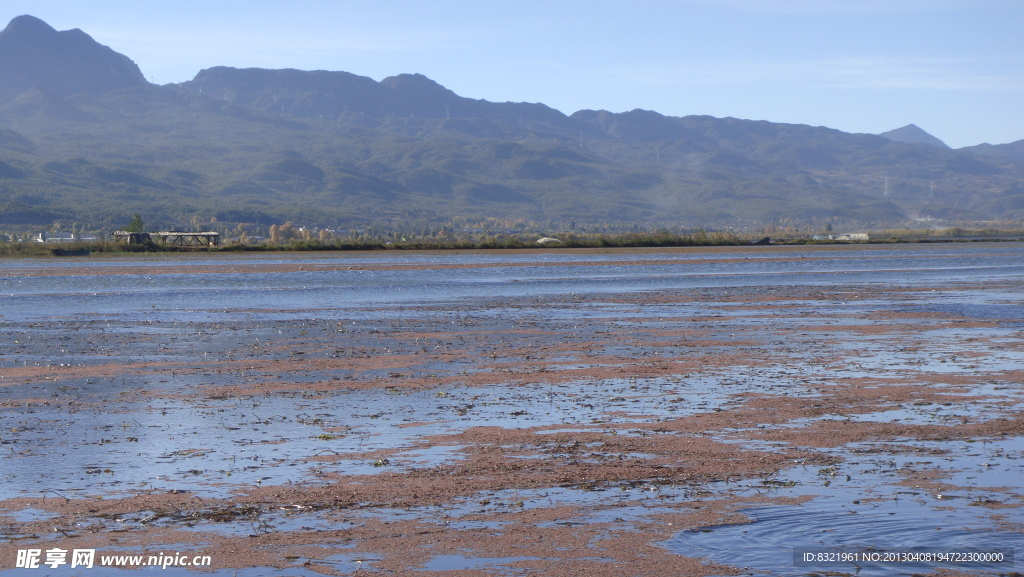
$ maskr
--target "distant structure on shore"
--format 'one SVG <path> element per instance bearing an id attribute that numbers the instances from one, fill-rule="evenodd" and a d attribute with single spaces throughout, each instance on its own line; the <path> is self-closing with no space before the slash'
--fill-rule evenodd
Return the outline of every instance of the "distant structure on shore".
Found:
<path id="1" fill-rule="evenodd" d="M 130 232 L 121 230 L 110 233 L 114 241 L 129 244 L 143 244 L 154 242 L 169 246 L 192 247 L 212 247 L 220 245 L 220 234 L 216 232 L 158 232 L 150 233 Z"/>
<path id="2" fill-rule="evenodd" d="M 97 237 L 91 236 L 82 236 L 77 234 L 63 235 L 58 235 L 48 234 L 45 232 L 40 232 L 34 240 L 39 243 L 59 243 L 82 242 L 93 242 L 97 240 Z"/>
<path id="3" fill-rule="evenodd" d="M 812 235 L 812 240 L 823 240 L 846 241 L 867 241 L 871 239 L 867 233 L 850 233 L 848 234 L 818 234 Z"/>

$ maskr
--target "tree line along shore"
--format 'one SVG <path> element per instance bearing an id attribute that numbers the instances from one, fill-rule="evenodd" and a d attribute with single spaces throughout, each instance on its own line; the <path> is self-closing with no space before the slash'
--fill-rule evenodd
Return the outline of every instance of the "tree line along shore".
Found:
<path id="1" fill-rule="evenodd" d="M 215 246 L 172 246 L 152 240 L 132 244 L 111 240 L 78 240 L 58 242 L 46 242 L 41 240 L 0 242 L 0 257 L 86 256 L 94 254 L 206 252 L 345 251 L 418 250 L 542 249 L 696 247 L 760 245 L 875 244 L 895 243 L 1005 241 L 1024 241 L 1024 229 L 1009 230 L 952 228 L 932 230 L 890 230 L 850 235 L 833 234 L 765 236 L 703 231 L 679 233 L 664 232 L 611 234 L 593 233 L 555 234 L 539 238 L 535 235 L 498 234 L 481 238 L 419 238 L 394 232 L 387 237 L 350 239 L 291 238 L 285 239 L 230 239 Z"/>

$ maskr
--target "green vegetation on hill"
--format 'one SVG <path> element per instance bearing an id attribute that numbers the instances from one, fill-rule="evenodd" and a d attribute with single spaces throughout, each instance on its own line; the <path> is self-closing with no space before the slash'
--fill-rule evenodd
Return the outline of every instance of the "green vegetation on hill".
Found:
<path id="1" fill-rule="evenodd" d="M 31 71 L 46 87 L 21 88 L 0 94 L 0 230 L 109 231 L 139 213 L 153 230 L 209 228 L 250 237 L 268 236 L 271 225 L 287 222 L 344 237 L 364 237 L 367 230 L 462 232 L 477 221 L 525 221 L 539 230 L 571 230 L 574 225 L 612 232 L 688 227 L 741 231 L 768 226 L 860 228 L 989 221 L 1011 224 L 1024 221 L 1024 169 L 1015 145 L 958 150 L 818 127 L 700 116 L 676 118 L 642 110 L 620 113 L 586 110 L 567 116 L 542 104 L 498 103 L 463 98 L 421 75 L 401 75 L 377 81 L 343 72 L 211 68 L 180 85 L 153 86 L 137 80 L 131 61 L 79 34 L 57 33 L 39 21 L 26 20 L 0 34 L 0 68 L 20 70 L 26 51 L 46 52 L 61 42 L 77 47 L 91 68 L 116 71 L 87 85 L 36 57 Z"/>

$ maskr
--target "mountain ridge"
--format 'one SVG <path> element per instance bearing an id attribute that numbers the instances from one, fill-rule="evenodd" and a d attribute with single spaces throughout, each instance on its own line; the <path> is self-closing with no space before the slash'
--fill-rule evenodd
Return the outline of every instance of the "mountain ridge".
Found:
<path id="1" fill-rule="evenodd" d="M 1013 147 L 998 146 L 971 151 L 896 141 L 883 135 L 852 134 L 825 127 L 703 116 L 672 117 L 641 109 L 618 113 L 586 109 L 567 115 L 540 103 L 499 103 L 462 97 L 421 74 L 400 74 L 378 81 L 346 72 L 217 67 L 203 69 L 192 81 L 162 86 L 148 84 L 128 57 L 92 47 L 89 66 L 132 63 L 112 80 L 85 86 L 51 66 L 47 77 L 16 94 L 0 94 L 0 225 L 41 226 L 76 220 L 112 227 L 135 212 L 170 227 L 214 219 L 223 224 L 258 226 L 289 220 L 322 227 L 402 226 L 449 227 L 454 219 L 575 223 L 617 227 L 654 226 L 752 227 L 772 224 L 890 226 L 921 220 L 1024 219 L 1024 171 Z M 50 38 L 51 46 L 18 41 L 42 54 L 68 46 L 50 26 L 23 19 L 13 30 Z M 26 62 L 0 43 L 0 70 Z"/>
<path id="2" fill-rule="evenodd" d="M 15 96 L 33 88 L 39 88 L 63 96 L 78 93 L 100 93 L 112 90 L 148 85 L 139 67 L 128 58 L 96 42 L 86 33 L 78 29 L 58 32 L 40 19 L 27 15 L 15 17 L 0 34 L 0 77 L 6 80 L 0 84 L 0 98 Z"/>

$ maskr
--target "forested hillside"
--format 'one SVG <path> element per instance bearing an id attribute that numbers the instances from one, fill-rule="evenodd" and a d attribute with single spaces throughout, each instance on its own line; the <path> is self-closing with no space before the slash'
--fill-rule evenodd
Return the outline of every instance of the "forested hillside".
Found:
<path id="1" fill-rule="evenodd" d="M 213 68 L 180 85 L 150 86 L 129 58 L 102 47 L 81 31 L 58 32 L 32 17 L 20 17 L 0 33 L 0 75 L 9 80 L 0 91 L 0 224 L 10 227 L 116 227 L 137 213 L 159 228 L 186 227 L 215 220 L 221 226 L 262 226 L 289 221 L 311 227 L 437 226 L 493 220 L 635 228 L 676 227 L 735 228 L 797 223 L 813 226 L 899 226 L 921 219 L 959 222 L 1024 220 L 1024 194 L 1021 143 L 953 150 L 906 132 L 888 136 L 845 133 L 828 128 L 702 116 L 668 117 L 644 109 L 621 113 L 586 110 L 567 115 L 541 104 L 488 102 L 463 98 L 423 76 L 403 74 L 378 81 L 344 72 Z M 70 70 L 107 71 L 76 76 Z"/>

